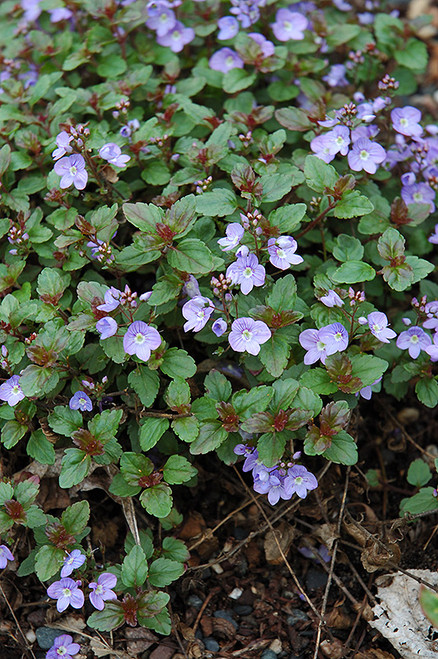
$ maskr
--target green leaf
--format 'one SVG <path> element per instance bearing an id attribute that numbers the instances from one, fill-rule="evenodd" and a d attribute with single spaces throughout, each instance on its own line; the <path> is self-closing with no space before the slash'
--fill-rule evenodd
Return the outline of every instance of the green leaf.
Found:
<path id="1" fill-rule="evenodd" d="M 232 394 L 232 388 L 231 384 L 225 376 L 217 370 L 214 369 L 209 372 L 204 381 L 204 385 L 209 396 L 217 401 L 222 401 L 226 402 Z"/>
<path id="2" fill-rule="evenodd" d="M 121 473 L 115 474 L 109 487 L 109 491 L 110 493 L 120 497 L 131 497 L 137 495 L 141 491 L 141 487 L 138 485 L 131 485 L 127 483 L 127 482 Z"/>
<path id="3" fill-rule="evenodd" d="M 190 388 L 187 382 L 181 377 L 176 377 L 169 385 L 165 394 L 165 399 L 168 406 L 172 409 L 178 411 L 183 411 L 178 408 L 187 406 L 190 402 L 191 399 Z"/>
<path id="4" fill-rule="evenodd" d="M 336 240 L 335 246 L 332 251 L 334 257 L 339 261 L 349 261 L 353 260 L 358 261 L 362 259 L 364 252 L 364 248 L 362 244 L 358 239 L 346 234 L 340 234 Z"/>
<path id="5" fill-rule="evenodd" d="M 421 487 L 420 491 L 411 497 L 402 500 L 400 506 L 400 515 L 402 516 L 404 513 L 419 514 L 434 510 L 438 510 L 438 499 L 433 492 L 437 491 L 431 486 L 422 488 Z"/>
<path id="6" fill-rule="evenodd" d="M 325 395 L 335 393 L 338 389 L 337 385 L 331 381 L 330 376 L 326 369 L 318 367 L 317 368 L 313 368 L 305 372 L 300 379 L 300 385 L 307 387 L 311 390 L 318 394 Z"/>
<path id="7" fill-rule="evenodd" d="M 121 626 L 124 622 L 125 618 L 121 602 L 108 600 L 110 601 L 105 602 L 105 606 L 103 610 L 93 612 L 87 620 L 87 625 L 92 628 L 102 632 L 106 632 L 114 630 Z"/>
<path id="8" fill-rule="evenodd" d="M 294 168 L 294 170 L 289 173 L 280 173 L 268 174 L 261 176 L 260 181 L 263 189 L 262 200 L 264 202 L 273 202 L 282 199 L 293 187 L 298 185 L 303 182 L 304 179 L 302 173 L 298 168 Z"/>
<path id="9" fill-rule="evenodd" d="M 141 594 L 138 600 L 139 605 L 137 615 L 138 621 L 141 626 L 150 629 L 152 629 L 158 633 L 165 635 L 169 635 L 171 631 L 171 623 L 168 610 L 165 608 L 169 601 L 170 597 L 167 593 L 154 591 L 148 591 Z"/>
<path id="10" fill-rule="evenodd" d="M 268 341 L 262 345 L 258 356 L 260 360 L 270 374 L 274 377 L 280 377 L 287 366 L 290 352 L 290 346 L 287 340 L 277 333 L 274 333 Z"/>
<path id="11" fill-rule="evenodd" d="M 283 205 L 279 208 L 272 211 L 269 215 L 269 224 L 272 226 L 278 227 L 280 233 L 290 233 L 295 231 L 299 228 L 304 217 L 307 209 L 306 205 L 302 203 L 290 204 Z"/>
<path id="12" fill-rule="evenodd" d="M 151 306 L 161 305 L 170 300 L 176 300 L 179 296 L 183 283 L 179 277 L 172 276 L 168 275 L 158 280 L 152 287 L 152 294 L 148 300 L 147 303 Z"/>
<path id="13" fill-rule="evenodd" d="M 268 305 L 273 308 L 275 312 L 278 312 L 288 310 L 293 310 L 296 302 L 297 292 L 297 287 L 295 279 L 292 274 L 287 274 L 287 275 L 277 280 L 274 284 L 267 298 Z"/>
<path id="14" fill-rule="evenodd" d="M 350 284 L 373 280 L 376 276 L 376 272 L 372 266 L 362 261 L 351 260 L 344 263 L 331 274 L 332 280 L 337 283 L 343 283 Z"/>
<path id="15" fill-rule="evenodd" d="M 307 184 L 311 189 L 319 193 L 323 193 L 327 189 L 332 189 L 338 180 L 339 176 L 334 168 L 316 156 L 306 156 L 304 168 L 304 173 Z"/>
<path id="16" fill-rule="evenodd" d="M 180 271 L 195 274 L 209 274 L 213 269 L 214 263 L 212 254 L 208 247 L 200 240 L 196 239 L 186 238 L 181 241 L 168 252 L 167 257 L 170 266 Z"/>
<path id="17" fill-rule="evenodd" d="M 348 219 L 369 214 L 374 210 L 374 205 L 366 196 L 362 195 L 357 191 L 347 190 L 343 195 L 340 201 L 338 201 L 333 211 L 333 215 L 337 218 L 342 219 Z"/>
<path id="18" fill-rule="evenodd" d="M 420 588 L 419 599 L 420 605 L 422 609 L 424 614 L 434 626 L 434 627 L 438 628 L 438 594 L 435 592 L 428 589 L 422 584 Z"/>
<path id="19" fill-rule="evenodd" d="M 8 144 L 4 144 L 0 150 L 0 176 L 4 174 L 8 168 L 11 160 L 11 148 Z"/>
<path id="20" fill-rule="evenodd" d="M 61 488 L 67 489 L 82 482 L 86 476 L 87 476 L 91 466 L 91 458 L 81 450 L 76 448 L 66 449 L 61 463 L 61 472 L 59 478 L 59 484 Z"/>
<path id="21" fill-rule="evenodd" d="M 122 455 L 120 461 L 120 466 L 121 472 L 124 478 L 129 485 L 135 486 L 139 485 L 139 481 L 144 477 L 149 476 L 154 470 L 153 462 L 143 454 L 125 451 Z"/>
<path id="22" fill-rule="evenodd" d="M 167 517 L 172 509 L 173 501 L 170 487 L 163 483 L 154 486 L 143 491 L 140 496 L 140 502 L 149 514 L 159 518 Z"/>
<path id="23" fill-rule="evenodd" d="M 412 284 L 419 282 L 423 279 L 434 270 L 435 266 L 427 260 L 423 259 L 413 256 L 407 255 L 405 261 L 408 266 L 412 269 L 413 273 Z"/>
<path id="24" fill-rule="evenodd" d="M 100 77 L 107 79 L 114 79 L 125 73 L 127 68 L 127 64 L 125 60 L 119 55 L 115 54 L 111 54 L 108 56 L 103 56 L 100 63 L 97 68 L 97 72 Z"/>
<path id="25" fill-rule="evenodd" d="M 163 467 L 163 476 L 165 481 L 170 484 L 180 484 L 188 481 L 197 474 L 197 469 L 191 465 L 191 464 L 187 459 L 182 456 L 176 455 L 171 455 Z"/>
<path id="26" fill-rule="evenodd" d="M 83 500 L 75 503 L 68 507 L 62 514 L 61 521 L 67 532 L 73 535 L 78 535 L 84 530 L 88 522 L 90 515 L 90 507 L 88 501 Z"/>
<path id="27" fill-rule="evenodd" d="M 148 575 L 148 565 L 146 556 L 141 546 L 134 545 L 128 554 L 123 560 L 121 572 L 121 578 L 125 586 L 129 588 L 142 586 L 145 582 Z"/>
<path id="28" fill-rule="evenodd" d="M 210 422 L 205 422 L 200 425 L 199 434 L 197 438 L 190 444 L 190 451 L 193 455 L 204 454 L 217 449 L 227 438 L 228 434 L 226 430 L 222 427 L 222 423 L 219 421 L 208 421 Z"/>
<path id="29" fill-rule="evenodd" d="M 279 432 L 275 433 L 265 433 L 258 439 L 257 448 L 260 460 L 268 467 L 272 467 L 279 462 L 283 455 L 288 434 L 284 432 Z"/>
<path id="30" fill-rule="evenodd" d="M 313 128 L 312 124 L 305 111 L 295 107 L 291 108 L 282 108 L 275 111 L 275 117 L 280 124 L 289 130 L 303 132 Z"/>
<path id="31" fill-rule="evenodd" d="M 59 379 L 59 374 L 52 368 L 41 367 L 33 364 L 26 367 L 22 372 L 20 376 L 20 385 L 26 397 L 41 396 L 49 393 L 57 386 Z"/>
<path id="32" fill-rule="evenodd" d="M 290 408 L 298 390 L 299 384 L 297 380 L 290 378 L 287 379 L 275 381 L 272 386 L 274 392 L 271 403 L 271 409 L 276 413 L 281 409 L 286 410 Z"/>
<path id="33" fill-rule="evenodd" d="M 397 62 L 401 65 L 418 73 L 422 73 L 426 70 L 428 59 L 427 47 L 425 43 L 415 38 L 410 38 L 404 43 L 402 48 L 396 50 L 394 56 Z"/>
<path id="34" fill-rule="evenodd" d="M 169 426 L 169 420 L 165 418 L 160 418 L 148 417 L 142 420 L 139 437 L 140 445 L 143 451 L 147 451 L 154 447 L 162 436 Z"/>
<path id="35" fill-rule="evenodd" d="M 74 432 L 81 428 L 83 421 L 81 413 L 77 410 L 73 410 L 65 406 L 56 406 L 53 411 L 48 417 L 48 422 L 53 431 L 67 437 L 71 437 L 73 432 Z"/>
<path id="36" fill-rule="evenodd" d="M 148 559 L 152 556 L 154 552 L 154 548 L 152 538 L 152 533 L 150 529 L 140 529 L 139 531 L 140 545 L 147 559 Z M 135 541 L 133 535 L 129 532 L 125 540 L 124 547 L 126 553 L 129 553 L 135 545 Z M 163 547 L 165 542 L 163 541 Z"/>
<path id="37" fill-rule="evenodd" d="M 186 378 L 192 377 L 196 373 L 197 367 L 193 358 L 184 350 L 173 347 L 167 350 L 163 356 L 162 362 L 160 366 L 161 371 L 170 377 L 175 378 L 183 376 Z"/>
<path id="38" fill-rule="evenodd" d="M 327 459 L 338 464 L 353 465 L 357 463 L 358 459 L 358 453 L 356 444 L 352 436 L 343 430 L 342 430 L 332 438 L 331 446 L 323 452 L 323 456 Z"/>
<path id="39" fill-rule="evenodd" d="M 247 88 L 253 84 L 256 78 L 256 74 L 254 73 L 251 74 L 243 69 L 236 68 L 229 71 L 224 75 L 223 80 L 223 90 L 229 94 L 233 94 Z"/>
<path id="40" fill-rule="evenodd" d="M 1 430 L 1 443 L 6 447 L 4 448 L 9 449 L 16 445 L 21 438 L 25 435 L 28 430 L 27 425 L 20 424 L 17 420 L 11 420 L 6 422 Z"/>
<path id="41" fill-rule="evenodd" d="M 430 408 L 435 408 L 438 403 L 438 384 L 434 378 L 423 378 L 418 380 L 415 386 L 415 391 L 419 401 L 425 405 Z"/>
<path id="42" fill-rule="evenodd" d="M 123 413 L 122 409 L 114 409 L 112 410 L 105 410 L 100 414 L 95 414 L 88 424 L 88 429 L 95 438 L 103 443 L 107 442 L 114 438 L 118 430 Z"/>
<path id="43" fill-rule="evenodd" d="M 27 445 L 26 450 L 28 455 L 42 464 L 53 465 L 55 461 L 55 452 L 53 444 L 47 439 L 41 429 L 38 429 L 32 433 Z"/>
<path id="44" fill-rule="evenodd" d="M 52 545 L 43 545 L 38 551 L 35 558 L 35 571 L 38 578 L 42 581 L 46 581 L 55 575 L 62 566 L 65 556 L 65 551 Z"/>
<path id="45" fill-rule="evenodd" d="M 223 188 L 218 188 L 209 192 L 205 192 L 196 197 L 196 212 L 205 216 L 216 216 L 221 217 L 232 214 L 236 210 L 238 203 L 236 195 L 230 190 Z"/>
<path id="46" fill-rule="evenodd" d="M 164 539 L 162 545 L 162 552 L 164 557 L 173 561 L 177 561 L 181 563 L 185 562 L 190 558 L 190 554 L 186 546 L 183 541 L 170 536 L 165 538 Z"/>
<path id="47" fill-rule="evenodd" d="M 428 465 L 420 458 L 413 461 L 410 465 L 407 474 L 407 479 L 408 483 L 414 486 L 419 488 L 426 484 L 431 480 L 432 474 Z"/>
<path id="48" fill-rule="evenodd" d="M 187 417 L 183 417 L 177 418 L 172 421 L 171 426 L 173 430 L 178 436 L 181 440 L 189 443 L 194 441 L 197 437 L 199 433 L 199 423 L 198 419 L 194 416 L 189 416 Z"/>
<path id="49" fill-rule="evenodd" d="M 163 219 L 163 211 L 158 207 L 153 204 L 147 204 L 139 202 L 134 204 L 128 203 L 123 204 L 123 211 L 126 219 L 133 225 L 147 234 L 155 233 L 157 223 L 161 223 Z"/>
<path id="50" fill-rule="evenodd" d="M 361 379 L 363 386 L 372 385 L 375 381 L 381 377 L 388 367 L 388 362 L 373 355 L 363 354 L 358 354 L 351 356 L 352 372 L 352 377 L 358 377 Z"/>
<path id="51" fill-rule="evenodd" d="M 273 389 L 270 387 L 262 385 L 251 389 L 250 391 L 240 391 L 235 393 L 232 398 L 232 404 L 236 412 L 242 421 L 250 417 L 255 413 L 265 411 L 269 404 L 273 395 Z"/>
<path id="52" fill-rule="evenodd" d="M 54 304 L 52 305 L 57 305 L 65 289 L 68 285 L 70 280 L 69 276 L 62 276 L 59 270 L 52 268 L 44 268 L 38 276 L 37 285 L 37 291 L 41 300 L 44 302 Z"/>
<path id="53" fill-rule="evenodd" d="M 153 586 L 161 588 L 167 586 L 180 577 L 184 572 L 184 566 L 182 563 L 166 558 L 158 558 L 150 564 L 149 575 L 149 581 Z"/>
<path id="54" fill-rule="evenodd" d="M 146 407 L 150 407 L 153 403 L 157 395 L 160 384 L 159 376 L 156 372 L 151 370 L 146 366 L 139 364 L 135 370 L 128 375 L 128 382 L 140 399 L 141 403 Z"/>

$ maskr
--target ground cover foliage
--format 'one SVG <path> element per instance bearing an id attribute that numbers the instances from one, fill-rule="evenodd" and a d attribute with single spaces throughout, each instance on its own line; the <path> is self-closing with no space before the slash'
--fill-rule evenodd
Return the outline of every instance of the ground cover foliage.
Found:
<path id="1" fill-rule="evenodd" d="M 438 226 L 434 218 L 438 183 L 438 126 L 428 111 L 411 101 L 429 58 L 419 34 L 429 17 L 408 20 L 388 2 L 24 0 L 0 3 L 0 436 L 3 460 L 0 486 L 0 567 L 47 608 L 63 633 L 47 647 L 47 658 L 86 653 L 90 637 L 98 657 L 110 650 L 105 633 L 128 626 L 148 631 L 142 642 L 157 643 L 172 632 L 171 609 L 180 651 L 201 657 L 215 628 L 205 609 L 220 588 L 238 587 L 228 571 L 200 606 L 193 600 L 189 608 L 182 592 L 205 592 L 192 573 L 203 564 L 232 568 L 241 549 L 249 566 L 260 575 L 259 534 L 266 533 L 264 550 L 269 565 L 283 564 L 283 574 L 255 584 L 247 607 L 259 612 L 249 633 L 237 636 L 223 652 L 255 657 L 269 647 L 270 629 L 256 622 L 284 606 L 306 609 L 314 626 L 307 642 L 290 632 L 287 646 L 275 646 L 281 657 L 290 651 L 346 657 L 367 602 L 334 573 L 335 560 L 350 566 L 362 587 L 365 583 L 341 548 L 341 531 L 353 537 L 364 570 L 395 568 L 402 558 L 399 543 L 415 528 L 427 539 L 427 523 L 420 521 L 438 509 L 436 452 L 427 443 L 429 428 L 412 438 L 412 425 L 424 414 L 430 422 L 438 400 L 438 286 L 435 273 Z M 287 558 L 314 563 L 329 579 L 316 608 Z M 332 621 L 340 636 L 324 630 L 323 622 L 332 583 L 357 613 L 343 628 L 339 618 Z M 422 590 L 422 608 L 437 624 L 436 594 Z M 231 541 L 220 535 L 228 519 L 240 529 Z M 217 557 L 218 545 L 211 541 L 217 529 L 225 546 Z M 235 637 L 235 625 L 215 632 Z M 253 607 L 256 592 L 268 608 Z M 34 642 L 23 633 L 16 646 Z"/>

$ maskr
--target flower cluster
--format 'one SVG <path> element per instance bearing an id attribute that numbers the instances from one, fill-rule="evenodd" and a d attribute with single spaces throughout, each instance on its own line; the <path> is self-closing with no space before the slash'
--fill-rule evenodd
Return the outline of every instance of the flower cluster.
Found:
<path id="1" fill-rule="evenodd" d="M 186 44 L 192 42 L 195 37 L 195 33 L 193 29 L 186 26 L 177 19 L 173 8 L 180 4 L 177 2 L 170 2 L 163 0 L 159 0 L 158 2 L 152 1 L 147 4 L 148 18 L 145 25 L 156 32 L 156 40 L 159 45 L 168 47 L 175 53 L 180 52 Z"/>
<path id="2" fill-rule="evenodd" d="M 251 447 L 243 444 L 238 444 L 234 449 L 235 454 L 245 456 L 245 460 L 241 469 L 245 472 L 251 471 L 254 479 L 253 487 L 256 492 L 268 495 L 268 499 L 271 505 L 275 505 L 280 499 L 289 500 L 295 494 L 301 498 L 305 498 L 308 492 L 317 488 L 318 484 L 316 477 L 303 466 L 292 462 L 287 463 L 282 462 L 274 467 L 268 468 L 260 461 L 257 449 Z M 294 454 L 294 458 L 298 459 L 301 454 Z"/>

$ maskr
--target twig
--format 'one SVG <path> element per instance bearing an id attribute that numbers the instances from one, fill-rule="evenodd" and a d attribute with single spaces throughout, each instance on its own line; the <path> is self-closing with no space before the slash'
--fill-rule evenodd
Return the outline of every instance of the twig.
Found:
<path id="1" fill-rule="evenodd" d="M 321 615 L 319 619 L 317 633 L 315 649 L 313 659 L 317 659 L 321 640 L 322 626 L 325 622 L 324 618 L 326 610 L 330 588 L 333 578 L 337 551 L 343 518 L 345 507 L 348 485 L 349 481 L 350 467 L 348 467 L 347 470 L 343 494 L 338 520 L 337 529 L 337 536 L 334 541 L 329 573 L 322 604 L 321 611 Z"/>
<path id="2" fill-rule="evenodd" d="M 216 594 L 222 589 L 219 587 L 214 587 L 209 593 L 205 599 L 200 609 L 197 617 L 194 624 L 193 628 L 193 632 L 196 633 L 196 631 L 202 616 L 208 604 L 215 594 Z"/>
<path id="3" fill-rule="evenodd" d="M 9 601 L 4 591 L 2 586 L 0 582 L 0 591 L 4 599 L 13 618 L 17 628 L 19 631 L 24 641 L 26 648 L 30 653 L 34 659 L 36 659 L 36 657 L 28 643 L 28 641 L 22 630 L 17 618 L 16 617 L 13 609 L 11 606 Z"/>

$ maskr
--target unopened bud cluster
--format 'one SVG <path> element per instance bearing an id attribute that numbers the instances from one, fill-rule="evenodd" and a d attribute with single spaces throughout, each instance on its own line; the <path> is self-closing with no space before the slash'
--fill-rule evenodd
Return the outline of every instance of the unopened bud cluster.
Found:
<path id="1" fill-rule="evenodd" d="M 210 283 L 213 288 L 213 293 L 218 296 L 227 291 L 232 281 L 222 273 L 220 273 L 218 278 L 213 276 Z"/>
<path id="2" fill-rule="evenodd" d="M 208 176 L 208 177 L 202 180 L 195 181 L 194 184 L 196 186 L 195 190 L 197 194 L 201 194 L 207 190 L 212 181 L 212 176 Z"/>

